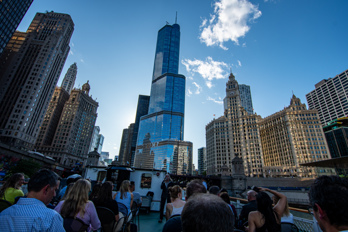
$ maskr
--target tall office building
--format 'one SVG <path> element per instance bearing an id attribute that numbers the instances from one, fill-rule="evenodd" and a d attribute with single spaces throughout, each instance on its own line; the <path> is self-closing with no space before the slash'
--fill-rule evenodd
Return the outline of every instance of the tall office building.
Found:
<path id="1" fill-rule="evenodd" d="M 332 158 L 348 157 L 348 117 L 344 117 L 333 121 L 323 128 L 327 142 L 331 157 Z"/>
<path id="2" fill-rule="evenodd" d="M 138 100 L 136 115 L 135 122 L 133 130 L 132 140 L 131 147 L 131 154 L 130 165 L 133 166 L 134 164 L 134 160 L 136 147 L 136 143 L 137 141 L 139 128 L 140 118 L 148 113 L 149 104 L 150 100 L 150 96 L 143 95 L 139 95 Z"/>
<path id="3" fill-rule="evenodd" d="M 120 148 L 119 155 L 119 161 L 122 165 L 126 165 L 131 166 L 131 151 L 132 139 L 134 132 L 134 123 L 131 123 L 128 128 L 129 129 L 124 129 L 123 132 Z"/>
<path id="4" fill-rule="evenodd" d="M 178 74 L 179 62 L 180 32 L 180 26 L 176 23 L 172 25 L 166 25 L 160 29 L 158 33 L 155 57 L 149 107 L 148 114 L 140 118 L 140 120 L 135 157 L 135 167 L 163 169 L 169 172 L 182 173 L 192 173 L 192 143 L 188 142 L 182 142 L 184 138 L 184 119 L 185 97 L 185 76 Z M 183 161 L 184 159 L 184 163 L 179 163 Z"/>
<path id="5" fill-rule="evenodd" d="M 331 121 L 348 115 L 348 69 L 333 78 L 325 79 L 321 81 L 315 85 L 315 89 L 306 95 L 306 97 L 309 109 L 314 109 L 318 110 L 320 121 L 321 119 L 322 126 L 325 126 Z"/>
<path id="6" fill-rule="evenodd" d="M 36 140 L 41 125 L 59 77 L 70 49 L 69 44 L 74 28 L 74 23 L 69 15 L 50 12 L 48 13 L 37 13 L 29 27 L 26 33 L 20 32 L 15 32 L 9 43 L 6 47 L 0 59 L 0 140 L 5 143 L 28 149 L 32 148 Z"/>
<path id="7" fill-rule="evenodd" d="M 253 114 L 253 106 L 252 102 L 250 86 L 243 84 L 239 84 L 239 89 L 241 101 L 241 105 L 249 114 Z"/>
<path id="8" fill-rule="evenodd" d="M 97 116 L 98 103 L 90 96 L 89 97 L 90 86 L 87 81 L 82 87 L 82 89 L 73 89 L 68 100 L 65 104 L 56 130 L 54 135 L 53 142 L 49 145 L 43 145 L 37 144 L 36 150 L 42 153 L 56 159 L 57 162 L 70 168 L 78 164 L 82 165 L 82 163 L 86 162 L 90 144 Z"/>
<path id="9" fill-rule="evenodd" d="M 306 105 L 301 103 L 300 99 L 293 95 L 290 102 L 290 105 L 283 110 L 265 118 L 259 121 L 262 146 L 265 174 L 274 177 L 286 176 L 309 177 L 313 178 L 319 175 L 325 175 L 334 173 L 332 169 L 303 167 L 298 164 L 313 162 L 330 158 L 330 156 L 322 127 L 321 126 L 317 110 L 307 110 Z"/>
<path id="10" fill-rule="evenodd" d="M 0 3 L 0 16 L 1 14 L 0 21 L 0 57 L 3 52 L 6 46 L 26 13 L 33 1 L 34 0 L 1 0 Z"/>
<path id="11" fill-rule="evenodd" d="M 64 89 L 60 87 L 56 87 L 51 100 L 50 102 L 47 110 L 42 124 L 40 128 L 39 134 L 37 138 L 35 146 L 37 147 L 44 146 L 48 146 L 52 145 L 53 139 L 58 126 L 59 121 L 65 104 L 68 100 L 69 96 L 68 92 Z"/>
<path id="12" fill-rule="evenodd" d="M 206 148 L 204 147 L 198 149 L 198 174 L 201 175 L 206 171 L 206 161 L 207 163 L 206 154 Z"/>
<path id="13" fill-rule="evenodd" d="M 62 88 L 65 89 L 70 95 L 70 93 L 74 86 L 76 78 L 77 72 L 77 67 L 76 62 L 69 67 L 69 68 L 62 82 Z"/>
<path id="14" fill-rule="evenodd" d="M 261 143 L 258 122 L 260 121 L 261 117 L 255 114 L 249 114 L 241 104 L 240 92 L 238 83 L 235 79 L 235 76 L 231 73 L 228 81 L 226 84 L 226 96 L 224 99 L 224 115 L 212 121 L 206 125 L 206 142 L 207 164 L 207 174 L 212 175 L 221 174 L 224 170 L 228 173 L 233 174 L 232 160 L 236 157 L 243 158 L 244 172 L 246 176 L 264 176 Z"/>

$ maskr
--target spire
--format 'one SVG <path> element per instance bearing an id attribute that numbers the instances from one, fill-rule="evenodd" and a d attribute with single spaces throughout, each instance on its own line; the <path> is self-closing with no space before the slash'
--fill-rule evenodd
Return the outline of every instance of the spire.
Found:
<path id="1" fill-rule="evenodd" d="M 176 13 L 175 24 L 177 24 L 177 10 Z"/>

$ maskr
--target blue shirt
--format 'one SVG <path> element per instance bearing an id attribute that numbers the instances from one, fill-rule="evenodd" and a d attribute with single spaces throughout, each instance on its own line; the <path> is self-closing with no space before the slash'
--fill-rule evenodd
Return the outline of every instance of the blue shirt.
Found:
<path id="1" fill-rule="evenodd" d="M 63 187 L 60 191 L 58 195 L 58 198 L 61 199 L 64 195 L 66 191 L 67 187 L 66 185 L 65 187 Z"/>
<path id="2" fill-rule="evenodd" d="M 55 211 L 46 207 L 46 205 L 41 201 L 37 199 L 33 198 L 21 198 L 16 204 L 6 209 L 0 213 L 0 231 L 54 231 L 65 232 L 63 225 L 63 218 Z"/>
<path id="3" fill-rule="evenodd" d="M 119 198 L 121 197 L 121 192 L 118 192 L 116 196 L 116 199 L 114 199 L 118 202 L 122 203 L 127 207 L 128 211 L 129 214 L 131 211 L 131 206 L 130 208 L 131 200 L 131 194 L 130 192 L 126 192 L 127 197 L 124 197 L 123 195 L 123 199 Z"/>

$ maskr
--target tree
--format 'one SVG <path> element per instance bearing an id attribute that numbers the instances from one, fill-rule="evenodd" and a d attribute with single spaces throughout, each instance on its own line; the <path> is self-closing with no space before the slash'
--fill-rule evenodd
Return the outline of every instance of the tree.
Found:
<path id="1" fill-rule="evenodd" d="M 41 164 L 37 162 L 32 159 L 29 160 L 21 159 L 16 166 L 13 166 L 10 171 L 10 173 L 11 175 L 15 173 L 23 173 L 28 177 L 30 177 L 39 170 L 42 166 Z"/>

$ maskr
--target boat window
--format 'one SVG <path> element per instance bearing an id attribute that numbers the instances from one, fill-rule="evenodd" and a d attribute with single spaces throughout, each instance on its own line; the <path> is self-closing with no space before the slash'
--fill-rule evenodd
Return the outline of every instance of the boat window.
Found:
<path id="1" fill-rule="evenodd" d="M 149 173 L 143 173 L 141 177 L 141 186 L 139 187 L 144 188 L 151 188 L 152 175 Z"/>
<path id="2" fill-rule="evenodd" d="M 97 182 L 102 182 L 106 177 L 106 171 L 99 171 L 97 178 Z"/>

